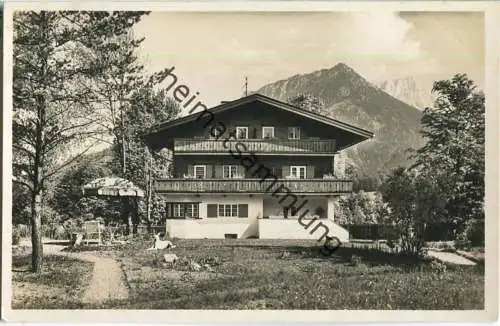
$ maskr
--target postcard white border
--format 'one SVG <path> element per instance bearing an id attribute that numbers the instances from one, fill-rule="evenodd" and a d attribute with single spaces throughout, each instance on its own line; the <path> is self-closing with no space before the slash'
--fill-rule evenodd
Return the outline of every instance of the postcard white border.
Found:
<path id="1" fill-rule="evenodd" d="M 499 135 L 498 131 L 500 124 L 499 118 L 500 34 L 500 4 L 494 1 L 460 2 L 412 2 L 319 2 L 313 1 L 273 2 L 164 2 L 58 1 L 24 2 L 9 2 L 4 4 L 4 108 L 3 131 L 4 150 L 3 163 L 3 247 L 2 264 L 2 317 L 9 321 L 30 322 L 120 322 L 155 323 L 160 322 L 177 323 L 241 323 L 314 322 L 318 323 L 349 322 L 478 322 L 495 321 L 498 317 L 498 224 L 499 197 L 498 187 L 500 183 L 498 171 Z M 464 311 L 460 310 L 455 311 L 349 310 L 332 311 L 320 310 L 302 311 L 298 310 L 259 311 L 235 310 L 14 310 L 10 309 L 11 295 L 11 234 L 11 144 L 12 140 L 11 133 L 12 122 L 10 118 L 12 111 L 12 13 L 16 10 L 128 10 L 209 11 L 366 11 L 375 10 L 398 11 L 485 11 L 486 30 L 486 130 L 486 235 L 485 310 Z"/>

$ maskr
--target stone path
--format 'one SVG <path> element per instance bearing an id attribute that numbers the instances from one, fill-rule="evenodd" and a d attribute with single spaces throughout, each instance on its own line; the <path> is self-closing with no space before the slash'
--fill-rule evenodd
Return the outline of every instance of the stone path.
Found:
<path id="1" fill-rule="evenodd" d="M 428 255 L 437 259 L 441 261 L 458 265 L 476 265 L 476 263 L 459 255 L 454 253 L 446 252 L 430 251 L 429 249 L 428 254 Z"/>
<path id="2" fill-rule="evenodd" d="M 88 288 L 86 290 L 82 299 L 82 302 L 87 303 L 99 303 L 111 299 L 115 300 L 120 299 L 126 299 L 128 296 L 128 290 L 123 280 L 123 274 L 118 262 L 110 258 L 101 257 L 89 252 L 65 252 L 61 251 L 65 246 L 50 244 L 44 244 L 43 249 L 45 254 L 60 255 L 94 263 L 93 275 Z"/>

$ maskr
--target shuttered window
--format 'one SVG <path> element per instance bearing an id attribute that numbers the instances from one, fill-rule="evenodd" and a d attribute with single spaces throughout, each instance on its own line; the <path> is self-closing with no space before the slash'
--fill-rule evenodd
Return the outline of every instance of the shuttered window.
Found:
<path id="1" fill-rule="evenodd" d="M 248 204 L 239 204 L 238 207 L 238 217 L 243 218 L 249 217 L 248 216 Z"/>
<path id="2" fill-rule="evenodd" d="M 237 170 L 238 166 L 236 165 L 224 165 L 222 166 L 223 170 L 223 178 L 227 179 L 231 178 L 235 178 L 237 174 Z"/>
<path id="3" fill-rule="evenodd" d="M 218 215 L 217 208 L 218 210 L 218 205 L 216 204 L 207 204 L 207 217 L 210 218 L 216 218 Z"/>
<path id="4" fill-rule="evenodd" d="M 248 204 L 207 204 L 207 217 L 237 217 L 244 218 L 248 217 Z"/>
<path id="5" fill-rule="evenodd" d="M 306 166 L 290 166 L 290 175 L 291 177 L 301 179 L 305 179 L 306 177 Z"/>
<path id="6" fill-rule="evenodd" d="M 238 205 L 236 204 L 219 204 L 219 210 L 218 208 L 219 216 L 222 217 L 237 217 L 238 215 Z"/>
<path id="7" fill-rule="evenodd" d="M 194 174 L 195 178 L 200 179 L 206 179 L 206 166 L 204 165 L 195 165 L 194 168 Z"/>
<path id="8" fill-rule="evenodd" d="M 167 218 L 199 218 L 199 203 L 185 203 L 171 202 L 166 204 L 166 212 Z"/>

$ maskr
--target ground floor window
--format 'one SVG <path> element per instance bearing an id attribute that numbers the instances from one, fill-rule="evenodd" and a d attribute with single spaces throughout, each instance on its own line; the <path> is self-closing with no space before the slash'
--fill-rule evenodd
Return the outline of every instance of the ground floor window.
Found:
<path id="1" fill-rule="evenodd" d="M 238 215 L 238 205 L 236 204 L 219 204 L 218 207 L 218 215 L 221 217 L 237 217 Z"/>
<path id="2" fill-rule="evenodd" d="M 283 208 L 283 212 L 284 218 L 293 217 L 298 217 L 299 213 L 299 211 L 294 207 L 288 207 L 288 206 Z"/>
<path id="3" fill-rule="evenodd" d="M 237 217 L 244 218 L 248 217 L 248 204 L 207 204 L 207 217 L 211 218 L 222 217 Z"/>
<path id="4" fill-rule="evenodd" d="M 181 203 L 171 202 L 166 204 L 166 218 L 199 218 L 199 203 Z"/>

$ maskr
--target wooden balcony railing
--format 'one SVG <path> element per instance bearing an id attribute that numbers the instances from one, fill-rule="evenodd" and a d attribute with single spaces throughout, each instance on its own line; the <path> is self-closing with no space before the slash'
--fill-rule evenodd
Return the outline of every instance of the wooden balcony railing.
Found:
<path id="1" fill-rule="evenodd" d="M 164 179 L 155 181 L 155 191 L 162 193 L 267 193 L 272 194 L 275 190 L 279 193 L 285 193 L 287 192 L 299 194 L 314 194 L 318 193 L 327 194 L 338 194 L 352 192 L 352 181 L 348 180 L 326 179 L 280 179 L 276 180 L 269 178 L 264 180 L 258 179 Z"/>
<path id="2" fill-rule="evenodd" d="M 319 153 L 332 154 L 335 152 L 336 140 L 321 140 L 303 139 L 299 140 L 277 139 L 243 139 L 227 141 L 226 143 L 222 140 L 198 139 L 174 139 L 174 149 L 175 153 L 228 153 L 229 150 L 234 149 L 237 143 L 244 143 L 248 152 L 259 153 L 309 153 Z"/>

